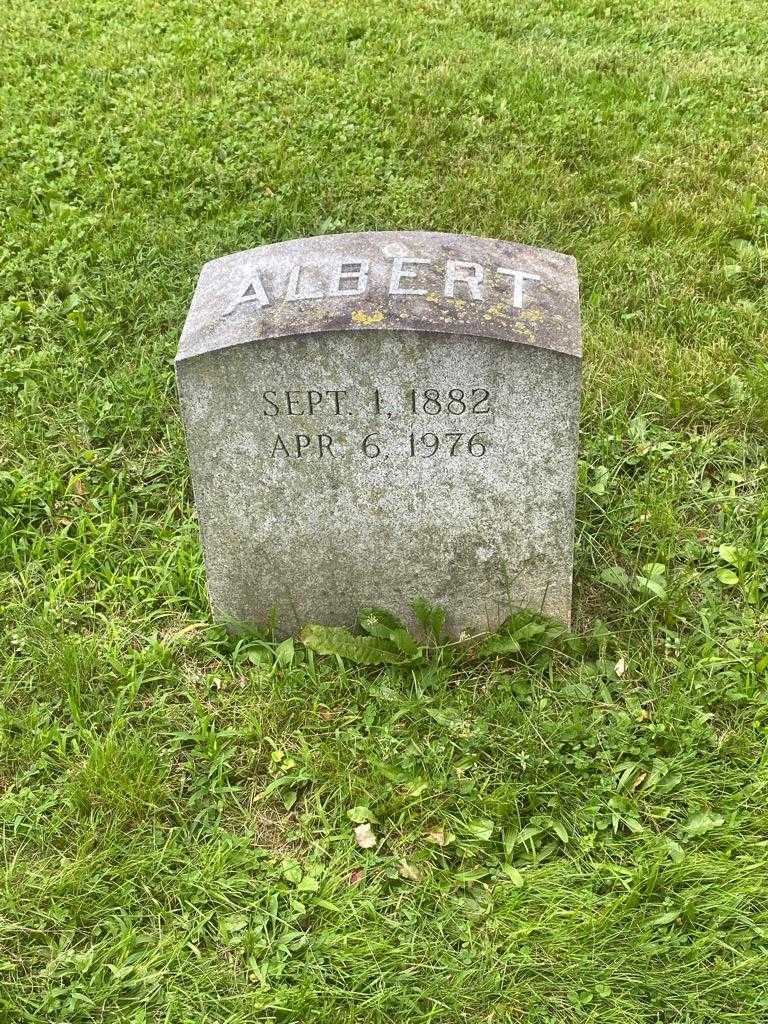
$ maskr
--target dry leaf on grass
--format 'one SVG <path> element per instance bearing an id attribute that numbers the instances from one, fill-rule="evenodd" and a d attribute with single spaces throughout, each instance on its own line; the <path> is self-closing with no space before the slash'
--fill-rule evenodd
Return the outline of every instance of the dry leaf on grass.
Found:
<path id="1" fill-rule="evenodd" d="M 371 849 L 377 845 L 377 839 L 371 828 L 369 823 L 362 823 L 354 829 L 355 840 L 358 846 L 362 849 Z"/>
<path id="2" fill-rule="evenodd" d="M 402 859 L 398 867 L 398 873 L 402 879 L 414 882 L 418 882 L 421 880 L 421 876 L 417 869 Z"/>

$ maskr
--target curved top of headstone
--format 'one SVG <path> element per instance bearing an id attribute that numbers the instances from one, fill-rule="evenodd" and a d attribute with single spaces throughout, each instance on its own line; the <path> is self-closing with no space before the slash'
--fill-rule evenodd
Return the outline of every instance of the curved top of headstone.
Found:
<path id="1" fill-rule="evenodd" d="M 177 362 L 217 350 L 265 339 L 329 331 L 389 330 L 422 331 L 493 338 L 581 357 L 581 342 L 576 261 L 572 256 L 511 242 L 466 235 L 419 231 L 385 231 L 317 236 L 271 244 L 214 259 L 203 266 L 179 344 Z"/>

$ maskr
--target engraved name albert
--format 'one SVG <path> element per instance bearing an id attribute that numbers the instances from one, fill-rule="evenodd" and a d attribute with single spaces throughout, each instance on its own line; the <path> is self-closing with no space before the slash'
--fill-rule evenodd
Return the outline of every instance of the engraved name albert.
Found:
<path id="1" fill-rule="evenodd" d="M 311 301 L 346 296 L 359 297 L 367 294 L 375 271 L 390 296 L 428 296 L 437 279 L 444 298 L 475 302 L 484 302 L 488 292 L 514 309 L 522 309 L 531 288 L 541 281 L 541 276 L 519 269 L 500 265 L 485 267 L 474 261 L 447 259 L 443 263 L 424 257 L 398 255 L 375 263 L 371 259 L 349 255 L 340 257 L 325 265 L 297 264 L 290 267 L 286 281 L 280 285 L 265 269 L 252 269 L 227 312 L 227 316 L 245 308 L 264 308 L 279 302 Z"/>

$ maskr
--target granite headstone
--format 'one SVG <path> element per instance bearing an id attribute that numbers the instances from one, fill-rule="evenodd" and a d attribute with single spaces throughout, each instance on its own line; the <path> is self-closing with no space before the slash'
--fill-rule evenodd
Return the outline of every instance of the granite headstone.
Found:
<path id="1" fill-rule="evenodd" d="M 570 619 L 581 351 L 577 271 L 573 257 L 505 241 L 430 232 L 374 232 L 325 236 L 272 244 L 212 260 L 201 271 L 176 358 L 177 380 L 203 544 L 210 600 L 216 617 L 232 626 L 271 625 L 283 635 L 310 623 L 351 624 L 362 606 L 381 605 L 412 623 L 408 604 L 419 597 L 444 607 L 451 634 L 493 629 L 516 607 L 536 608 L 567 623 Z"/>

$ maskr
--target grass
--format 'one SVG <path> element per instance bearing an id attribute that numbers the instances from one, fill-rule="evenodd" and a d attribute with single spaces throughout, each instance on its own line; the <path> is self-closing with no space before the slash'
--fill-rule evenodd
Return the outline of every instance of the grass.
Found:
<path id="1" fill-rule="evenodd" d="M 768 630 L 767 62 L 768 28 L 761 0 L 441 2 L 194 2 L 12 0 L 3 11 L 0 144 L 1 276 L 0 592 L 2 691 L 0 718 L 0 1020 L 15 1024 L 286 1022 L 719 1024 L 768 1020 L 767 644 Z M 200 264 L 213 256 L 283 238 L 333 231 L 399 227 L 467 231 L 573 252 L 581 272 L 586 345 L 574 638 L 552 640 L 521 629 L 516 653 L 437 647 L 414 669 L 364 669 L 293 646 L 229 639 L 210 622 L 170 361 Z M 352 829 L 367 821 L 378 844 L 360 850 Z"/>

